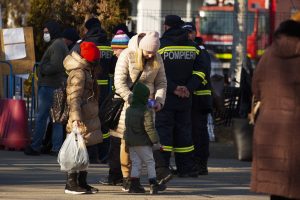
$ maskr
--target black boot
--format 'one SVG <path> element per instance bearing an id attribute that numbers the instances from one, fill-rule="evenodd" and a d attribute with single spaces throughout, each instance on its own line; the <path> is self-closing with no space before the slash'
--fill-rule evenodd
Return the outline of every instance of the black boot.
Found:
<path id="1" fill-rule="evenodd" d="M 78 185 L 83 188 L 86 189 L 88 193 L 90 193 L 94 194 L 98 192 L 99 191 L 98 189 L 91 186 L 87 184 L 86 179 L 87 181 L 87 171 L 81 171 L 79 172 L 78 181 Z"/>
<path id="2" fill-rule="evenodd" d="M 157 180 L 155 179 L 157 178 L 151 178 L 153 179 L 149 179 L 150 189 L 150 194 L 157 194 L 159 190 L 160 191 L 164 191 L 166 189 L 166 185 L 164 184 L 158 184 Z"/>
<path id="3" fill-rule="evenodd" d="M 77 176 L 78 176 L 77 172 L 73 172 L 75 173 L 67 173 L 67 182 L 65 188 L 65 193 L 68 194 L 75 194 L 75 195 L 79 194 L 83 194 L 87 193 L 87 190 L 81 187 L 77 184 Z"/>
<path id="4" fill-rule="evenodd" d="M 201 162 L 197 163 L 198 167 L 197 165 L 198 169 L 198 174 L 201 175 L 208 175 L 208 172 L 207 161 L 199 161 Z"/>
<path id="5" fill-rule="evenodd" d="M 169 168 L 165 167 L 159 167 L 161 168 L 156 168 L 156 170 L 157 180 L 159 184 L 165 184 L 170 181 L 173 177 L 172 171 Z"/>
<path id="6" fill-rule="evenodd" d="M 197 178 L 199 173 L 197 165 L 196 164 L 188 171 L 178 171 L 177 176 L 182 178 L 189 177 Z"/>
<path id="7" fill-rule="evenodd" d="M 140 183 L 140 179 L 138 178 L 131 178 L 130 182 L 129 193 L 145 193 L 145 189 L 144 188 Z"/>

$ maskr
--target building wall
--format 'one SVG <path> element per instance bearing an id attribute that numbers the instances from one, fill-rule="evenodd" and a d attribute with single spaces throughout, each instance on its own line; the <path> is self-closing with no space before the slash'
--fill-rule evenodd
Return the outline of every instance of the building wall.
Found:
<path id="1" fill-rule="evenodd" d="M 161 35 L 163 32 L 163 23 L 165 15 L 174 14 L 179 15 L 183 20 L 188 21 L 192 21 L 194 16 L 198 14 L 198 9 L 202 4 L 204 0 L 131 0 L 132 9 L 131 13 L 132 27 L 134 32 L 154 31 L 152 30 L 158 31 Z"/>
<path id="2" fill-rule="evenodd" d="M 192 21 L 198 13 L 198 9 L 202 5 L 204 0 L 130 0 L 132 6 L 131 17 L 132 29 L 136 32 L 152 31 L 155 30 L 162 34 L 164 30 L 163 29 L 163 23 L 165 15 L 174 14 L 179 15 L 185 21 Z M 276 0 L 277 9 L 276 11 L 275 28 L 283 21 L 289 18 L 295 10 L 300 10 L 300 0 Z M 295 9 L 293 6 L 292 1 L 294 3 Z M 267 4 L 269 0 L 266 0 Z"/>

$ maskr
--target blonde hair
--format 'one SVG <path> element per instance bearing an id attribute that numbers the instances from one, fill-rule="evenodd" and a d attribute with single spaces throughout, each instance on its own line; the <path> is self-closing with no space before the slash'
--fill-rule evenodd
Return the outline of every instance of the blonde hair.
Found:
<path id="1" fill-rule="evenodd" d="M 136 51 L 135 55 L 136 67 L 138 70 L 143 71 L 144 69 L 144 64 L 145 58 L 143 56 L 143 50 L 139 48 Z M 147 63 L 153 68 L 151 69 L 156 69 L 160 67 L 159 62 L 156 55 L 152 58 L 147 60 Z"/>

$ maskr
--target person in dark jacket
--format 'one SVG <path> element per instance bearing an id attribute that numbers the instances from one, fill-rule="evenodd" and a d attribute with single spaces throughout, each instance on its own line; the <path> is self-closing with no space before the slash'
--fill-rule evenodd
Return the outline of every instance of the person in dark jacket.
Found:
<path id="1" fill-rule="evenodd" d="M 120 32 L 120 30 L 124 32 L 129 38 L 131 38 L 137 33 L 135 33 L 131 31 L 131 32 L 129 31 L 127 26 L 125 25 L 127 24 L 121 23 L 117 25 L 116 25 L 113 30 L 112 32 L 114 36 L 115 35 L 116 35 L 119 30 Z"/>
<path id="2" fill-rule="evenodd" d="M 104 185 L 122 185 L 123 181 L 123 177 L 121 169 L 120 156 L 121 137 L 115 137 L 117 136 L 110 135 L 110 146 L 108 154 L 109 173 L 107 177 L 102 178 L 99 182 Z M 115 67 L 117 60 L 120 55 L 122 51 L 128 47 L 129 38 L 122 30 L 118 30 L 114 37 L 113 37 L 111 42 L 111 46 L 114 52 L 113 61 Z M 111 73 L 114 74 L 114 67 Z"/>
<path id="3" fill-rule="evenodd" d="M 32 144 L 26 147 L 24 153 L 27 155 L 39 155 L 42 143 L 43 138 L 46 131 L 47 119 L 48 121 L 50 111 L 53 101 L 53 91 L 61 86 L 62 83 L 65 82 L 67 77 L 64 69 L 63 62 L 64 59 L 68 53 L 68 48 L 67 46 L 61 37 L 61 29 L 59 24 L 55 21 L 49 21 L 45 23 L 43 31 L 44 33 L 44 41 L 50 44 L 43 56 L 39 65 L 38 84 L 38 110 L 36 118 L 35 132 L 33 136 Z M 62 124 L 54 123 L 52 131 L 52 146 L 51 155 L 57 155 L 59 151 L 63 141 L 63 128 Z"/>
<path id="4" fill-rule="evenodd" d="M 147 86 L 139 82 L 133 87 L 132 101 L 126 112 L 125 124 L 126 128 L 124 135 L 124 139 L 129 149 L 130 158 L 132 163 L 130 182 L 129 193 L 145 193 L 145 189 L 143 187 L 140 183 L 140 178 L 142 166 L 143 162 L 147 167 L 148 176 L 150 187 L 150 194 L 155 194 L 166 189 L 166 187 L 164 184 L 160 185 L 157 182 L 156 177 L 155 166 L 155 162 L 153 157 L 152 146 L 159 146 L 159 138 L 155 129 L 153 119 L 153 111 L 147 107 L 148 100 L 150 93 L 150 91 Z"/>
<path id="5" fill-rule="evenodd" d="M 189 40 L 187 31 L 182 29 L 183 22 L 179 16 L 175 15 L 169 15 L 165 17 L 165 32 L 160 40 L 161 46 L 159 52 L 163 58 L 167 80 L 167 92 L 165 105 L 161 111 L 156 114 L 156 126 L 163 148 L 163 154 L 168 165 L 170 161 L 171 152 L 174 151 L 175 155 L 175 160 L 179 177 L 184 177 L 188 176 L 197 178 L 198 174 L 193 158 L 194 145 L 193 144 L 191 129 L 191 117 L 192 95 L 191 95 L 204 79 L 203 72 L 201 72 L 202 65 L 200 55 L 200 51 L 193 41 Z M 156 160 L 157 165 L 161 164 Z"/>
<path id="6" fill-rule="evenodd" d="M 103 101 L 107 96 L 111 90 L 109 86 L 109 76 L 112 66 L 113 68 L 112 61 L 113 51 L 110 45 L 110 43 L 107 39 L 107 35 L 105 31 L 101 27 L 101 22 L 96 18 L 91 18 L 85 22 L 84 29 L 85 35 L 82 40 L 75 45 L 71 51 L 75 51 L 80 54 L 80 50 L 79 46 L 81 42 L 85 41 L 89 42 L 93 42 L 99 49 L 101 54 L 100 58 L 99 65 L 96 70 L 98 71 L 97 76 L 97 81 L 99 88 L 99 108 Z M 101 127 L 103 135 L 103 143 L 94 146 L 90 146 L 88 149 L 90 157 L 90 162 L 95 163 L 106 162 L 109 148 L 109 132 L 107 127 Z"/>
<path id="7" fill-rule="evenodd" d="M 198 169 L 199 175 L 208 175 L 207 163 L 209 155 L 209 137 L 207 125 L 208 121 L 208 114 L 212 112 L 212 96 L 210 80 L 211 62 L 210 56 L 202 43 L 197 43 L 197 45 L 201 51 L 201 56 L 204 70 L 202 75 L 205 81 L 201 82 L 198 88 L 193 92 L 192 101 L 192 135 L 195 149 L 194 154 L 196 164 Z M 194 24 L 190 22 L 186 22 L 182 27 L 183 29 L 188 31 L 189 36 L 189 40 L 196 41 L 196 28 Z"/>
<path id="8" fill-rule="evenodd" d="M 80 38 L 78 33 L 75 28 L 69 27 L 70 28 L 66 28 L 63 32 L 62 35 L 65 42 L 70 50 L 73 48 L 76 43 Z"/>

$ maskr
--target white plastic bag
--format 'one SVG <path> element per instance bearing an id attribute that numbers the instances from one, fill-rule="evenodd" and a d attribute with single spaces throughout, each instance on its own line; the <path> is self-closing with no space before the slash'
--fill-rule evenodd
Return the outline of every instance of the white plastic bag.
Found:
<path id="1" fill-rule="evenodd" d="M 76 128 L 69 134 L 68 134 L 59 152 L 58 156 L 58 160 L 57 160 L 61 167 L 61 171 L 78 171 L 76 170 L 82 171 L 87 169 L 89 164 L 89 158 L 85 143 L 83 138 L 77 128 Z"/>

